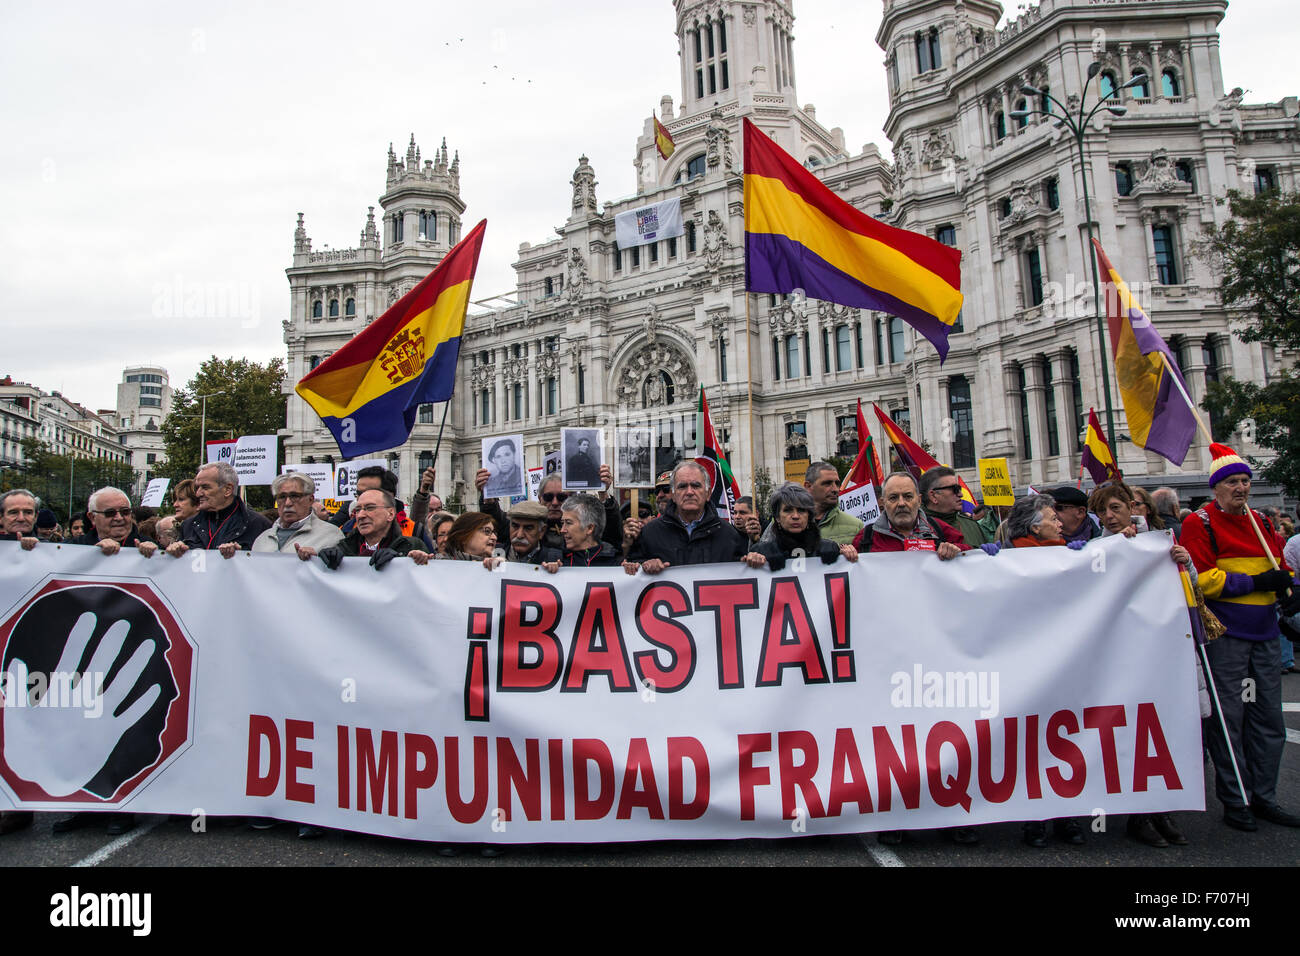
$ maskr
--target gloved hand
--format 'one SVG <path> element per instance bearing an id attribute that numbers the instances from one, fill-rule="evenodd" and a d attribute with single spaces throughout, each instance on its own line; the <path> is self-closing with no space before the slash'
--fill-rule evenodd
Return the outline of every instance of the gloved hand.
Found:
<path id="1" fill-rule="evenodd" d="M 1068 541 L 1067 546 L 1070 550 L 1075 551 L 1081 550 L 1086 546 L 1087 542 L 1082 540 L 1075 540 L 1073 541 Z"/>
<path id="2" fill-rule="evenodd" d="M 371 567 L 377 570 L 381 570 L 395 558 L 400 556 L 395 550 L 388 548 L 379 548 L 372 556 L 369 563 Z"/>
<path id="3" fill-rule="evenodd" d="M 323 548 L 318 552 L 318 556 L 329 570 L 337 570 L 341 564 L 344 557 L 343 551 L 339 548 L 335 546 Z"/>
<path id="4" fill-rule="evenodd" d="M 1253 591 L 1284 591 L 1292 586 L 1292 577 L 1288 572 L 1278 569 L 1251 576 Z"/>
<path id="5" fill-rule="evenodd" d="M 990 556 L 995 556 L 1001 551 L 1001 545 L 996 542 L 992 542 L 988 543 L 980 544 L 980 549 Z"/>
<path id="6" fill-rule="evenodd" d="M 1278 601 L 1278 605 L 1282 615 L 1289 617 L 1290 616 L 1300 612 L 1300 587 L 1292 589 L 1287 595 Z"/>

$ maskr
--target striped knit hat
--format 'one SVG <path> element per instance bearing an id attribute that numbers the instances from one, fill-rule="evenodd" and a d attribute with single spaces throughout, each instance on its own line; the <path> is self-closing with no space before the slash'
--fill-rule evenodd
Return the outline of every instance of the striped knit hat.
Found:
<path id="1" fill-rule="evenodd" d="M 1210 448 L 1213 458 L 1210 470 L 1209 486 L 1213 488 L 1217 483 L 1234 474 L 1244 474 L 1248 477 L 1253 477 L 1252 469 L 1241 457 L 1228 446 L 1217 443 L 1211 443 Z"/>

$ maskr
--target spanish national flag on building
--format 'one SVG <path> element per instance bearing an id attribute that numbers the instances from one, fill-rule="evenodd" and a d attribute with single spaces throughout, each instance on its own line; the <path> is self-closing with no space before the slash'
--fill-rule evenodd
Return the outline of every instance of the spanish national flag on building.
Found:
<path id="1" fill-rule="evenodd" d="M 1081 458 L 1081 465 L 1086 467 L 1097 486 L 1121 477 L 1110 448 L 1106 441 L 1098 418 L 1094 409 L 1090 409 Z"/>
<path id="2" fill-rule="evenodd" d="M 656 146 L 662 158 L 666 160 L 670 157 L 675 150 L 675 143 L 665 126 L 654 116 Z"/>
<path id="3" fill-rule="evenodd" d="M 485 219 L 451 250 L 434 271 L 337 352 L 298 382 L 296 392 L 314 409 L 334 437 L 344 458 L 353 458 L 400 446 L 409 438 L 420 404 L 448 401 L 453 394 L 461 335 L 486 226 Z"/>
<path id="4" fill-rule="evenodd" d="M 948 352 L 948 336 L 961 310 L 960 252 L 928 237 L 880 223 L 838 197 L 746 118 L 744 122 L 744 192 L 747 292 L 787 294 L 801 288 L 806 296 L 855 308 L 877 310 L 902 318 L 935 346 L 942 360 Z"/>

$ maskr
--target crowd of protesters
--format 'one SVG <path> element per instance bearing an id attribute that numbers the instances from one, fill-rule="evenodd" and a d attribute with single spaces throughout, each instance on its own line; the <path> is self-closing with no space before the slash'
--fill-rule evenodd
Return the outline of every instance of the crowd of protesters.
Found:
<path id="1" fill-rule="evenodd" d="M 129 548 L 162 561 L 202 548 L 230 558 L 240 551 L 287 554 L 337 570 L 346 557 L 365 557 L 377 572 L 399 558 L 421 565 L 444 560 L 475 561 L 490 569 L 506 562 L 536 565 L 553 574 L 576 568 L 621 567 L 628 574 L 658 575 L 668 568 L 732 561 L 780 572 L 794 558 L 854 562 L 867 553 L 931 552 L 943 562 L 973 551 L 994 559 L 1005 549 L 1060 547 L 1078 551 L 1103 538 L 1164 531 L 1173 539 L 1169 557 L 1197 584 L 1226 633 L 1205 645 L 1213 686 L 1198 667 L 1204 743 L 1213 762 L 1226 825 L 1254 831 L 1260 821 L 1300 827 L 1300 817 L 1277 805 L 1276 785 L 1286 731 L 1282 720 L 1281 675 L 1295 668 L 1290 636 L 1300 639 L 1300 592 L 1291 573 L 1300 567 L 1300 536 L 1278 509 L 1249 512 L 1250 466 L 1224 446 L 1215 445 L 1209 499 L 1197 510 L 1181 509 L 1177 491 L 1162 487 L 1151 493 L 1118 480 L 1086 494 L 1070 485 L 1021 498 L 1004 515 L 977 503 L 973 514 L 964 513 L 960 479 L 951 468 L 889 474 L 878 489 L 880 515 L 870 526 L 839 508 L 840 475 L 828 462 L 813 462 L 802 482 L 781 485 L 766 502 L 766 521 L 751 498 L 740 498 L 726 520 L 711 501 L 710 472 L 690 458 L 657 478 L 652 501 L 634 513 L 621 510 L 608 466 L 600 466 L 597 493 L 566 493 L 560 474 L 546 476 L 536 501 L 523 500 L 503 512 L 496 500 L 483 497 L 491 473 L 478 471 L 479 508 L 455 516 L 434 491 L 434 469 L 425 470 L 408 512 L 392 472 L 373 466 L 357 472 L 351 506 L 330 514 L 308 476 L 290 471 L 272 484 L 275 509 L 256 512 L 240 497 L 238 474 L 226 463 L 206 465 L 173 488 L 171 514 L 134 506 L 124 491 L 106 487 L 89 496 L 86 513 L 74 515 L 65 530 L 32 493 L 18 489 L 0 495 L 0 540 L 14 540 L 27 550 L 57 542 L 97 548 L 107 557 Z M 1155 848 L 1188 843 L 1168 813 L 1129 817 L 1128 835 Z M 55 833 L 102 821 L 116 834 L 134 826 L 132 815 L 79 813 L 54 823 Z M 1052 833 L 1068 844 L 1084 843 L 1084 828 L 1076 819 L 1052 820 Z M 1034 848 L 1048 845 L 1048 822 L 1030 821 L 1023 825 L 1023 840 Z M 0 813 L 0 835 L 31 826 L 31 812 Z M 958 844 L 979 843 L 978 827 L 956 827 L 945 832 Z M 1256 683 L 1256 703 L 1244 707 L 1239 690 L 1247 677 Z M 900 844 L 906 834 L 894 831 L 878 834 L 881 843 Z M 300 837 L 321 837 L 321 828 L 302 825 Z M 273 826 L 278 821 L 252 820 L 253 827 Z"/>

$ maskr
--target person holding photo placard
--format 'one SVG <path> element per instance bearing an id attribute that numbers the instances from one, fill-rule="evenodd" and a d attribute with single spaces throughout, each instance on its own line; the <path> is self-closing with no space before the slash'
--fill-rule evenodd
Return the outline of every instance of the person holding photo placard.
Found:
<path id="1" fill-rule="evenodd" d="M 482 492 L 486 498 L 501 498 L 525 494 L 524 475 L 520 465 L 522 436 L 509 436 L 493 440 L 485 439 L 483 443 L 485 451 L 483 465 L 490 473 L 489 481 Z"/>

